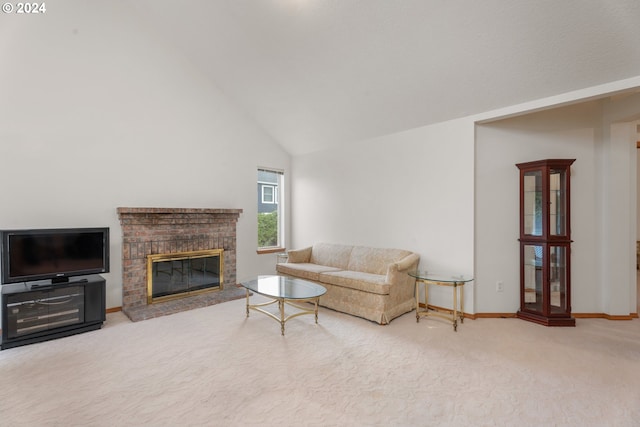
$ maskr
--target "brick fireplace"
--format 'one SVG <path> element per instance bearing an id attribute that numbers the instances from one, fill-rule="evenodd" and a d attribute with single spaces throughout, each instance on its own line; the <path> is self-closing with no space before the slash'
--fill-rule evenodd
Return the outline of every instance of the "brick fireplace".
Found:
<path id="1" fill-rule="evenodd" d="M 236 223 L 243 209 L 142 208 L 120 207 L 117 211 L 122 228 L 123 312 L 133 321 L 147 319 L 177 312 L 210 305 L 225 301 L 245 297 L 245 290 L 236 286 Z M 148 304 L 147 281 L 147 263 L 149 255 L 163 254 L 167 255 L 217 249 L 222 250 L 224 261 L 223 282 L 217 290 L 153 304 Z"/>

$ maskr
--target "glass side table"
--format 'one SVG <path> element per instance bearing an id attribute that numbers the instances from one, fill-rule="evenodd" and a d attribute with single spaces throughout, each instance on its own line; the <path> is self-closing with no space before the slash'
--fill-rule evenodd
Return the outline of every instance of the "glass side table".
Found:
<path id="1" fill-rule="evenodd" d="M 473 281 L 473 277 L 468 275 L 456 275 L 419 270 L 407 273 L 416 279 L 415 286 L 416 316 L 416 320 L 418 323 L 421 317 L 435 316 L 449 321 L 452 323 L 454 331 L 457 331 L 458 319 L 463 323 L 464 317 L 464 287 L 465 283 Z M 428 291 L 429 285 L 433 285 L 452 288 L 453 297 L 453 305 L 451 313 L 446 313 L 436 310 L 428 304 Z M 420 283 L 424 284 L 424 300 L 421 302 L 420 293 Z"/>

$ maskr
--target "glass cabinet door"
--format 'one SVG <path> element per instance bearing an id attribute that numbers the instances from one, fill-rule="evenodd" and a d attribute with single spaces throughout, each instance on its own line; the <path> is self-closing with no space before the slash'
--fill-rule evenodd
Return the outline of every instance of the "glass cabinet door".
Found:
<path id="1" fill-rule="evenodd" d="M 543 257 L 544 255 L 543 246 L 537 245 L 524 245 L 524 262 L 523 266 L 524 270 L 524 309 L 541 312 L 543 305 Z"/>
<path id="2" fill-rule="evenodd" d="M 525 172 L 523 178 L 523 186 L 524 204 L 523 208 L 524 230 L 525 235 L 541 236 L 542 234 L 542 175 L 542 171 L 538 170 L 537 171 Z"/>
<path id="3" fill-rule="evenodd" d="M 550 248 L 550 267 L 549 280 L 550 284 L 549 288 L 550 292 L 550 311 L 555 314 L 568 312 L 567 297 L 567 248 L 564 246 L 556 246 L 552 245 Z"/>
<path id="4" fill-rule="evenodd" d="M 567 235 L 566 216 L 566 199 L 564 196 L 566 189 L 566 174 L 565 170 L 555 170 L 551 169 L 549 177 L 550 191 L 550 198 L 549 202 L 550 206 L 550 235 Z"/>

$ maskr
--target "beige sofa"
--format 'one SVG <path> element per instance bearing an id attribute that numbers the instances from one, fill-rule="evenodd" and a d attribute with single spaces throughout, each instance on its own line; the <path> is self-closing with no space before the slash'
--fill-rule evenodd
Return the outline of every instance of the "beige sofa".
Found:
<path id="1" fill-rule="evenodd" d="M 415 280 L 406 273 L 417 268 L 420 256 L 407 250 L 393 249 L 386 249 L 325 243 L 317 243 L 310 247 L 297 250 L 288 250 L 288 262 L 277 264 L 277 273 L 285 275 L 305 279 L 321 284 L 328 292 L 320 298 L 320 305 L 335 310 L 357 316 L 382 324 L 387 324 L 393 319 L 415 308 L 414 289 Z"/>

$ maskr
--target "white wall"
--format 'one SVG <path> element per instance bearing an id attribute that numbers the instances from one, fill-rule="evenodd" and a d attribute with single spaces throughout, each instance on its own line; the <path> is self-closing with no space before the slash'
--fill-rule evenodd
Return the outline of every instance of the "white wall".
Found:
<path id="1" fill-rule="evenodd" d="M 637 291 L 637 279 L 635 267 L 636 203 L 637 190 L 635 186 L 636 180 L 636 151 L 635 124 L 628 122 L 616 122 L 613 112 L 615 104 L 605 106 L 605 124 L 609 124 L 609 134 L 603 138 L 605 148 L 608 152 L 603 161 L 605 195 L 602 220 L 603 238 L 601 248 L 603 268 L 599 279 L 603 290 L 603 307 L 605 314 L 622 315 L 637 311 L 636 297 Z M 636 107 L 636 116 L 640 115 L 640 95 Z"/>
<path id="2" fill-rule="evenodd" d="M 593 126 L 599 115 L 598 103 L 592 102 L 586 104 L 541 112 L 485 125 L 478 125 L 476 132 L 476 286 L 478 290 L 478 310 L 482 312 L 513 313 L 519 309 L 520 299 L 519 254 L 519 172 L 515 164 L 548 158 L 576 158 L 571 170 L 571 221 L 573 243 L 572 248 L 572 303 L 574 310 L 600 312 L 596 299 L 584 300 L 584 295 L 596 293 L 595 284 L 598 251 L 596 245 L 597 224 L 596 173 L 596 152 L 597 136 Z M 504 292 L 496 292 L 496 281 L 504 282 Z"/>
<path id="3" fill-rule="evenodd" d="M 549 158 L 576 158 L 571 174 L 572 274 L 572 307 L 574 313 L 606 313 L 612 315 L 627 315 L 635 310 L 635 273 L 629 269 L 636 264 L 631 258 L 635 252 L 634 240 L 636 221 L 635 195 L 636 171 L 635 135 L 627 131 L 634 126 L 628 121 L 640 112 L 640 96 L 636 95 L 621 99 L 603 99 L 516 117 L 478 126 L 476 132 L 476 269 L 477 311 L 514 313 L 519 307 L 518 196 L 518 173 L 515 163 Z M 496 292 L 496 281 L 504 281 L 505 292 Z"/>
<path id="4" fill-rule="evenodd" d="M 412 250 L 420 254 L 420 268 L 473 274 L 473 209 L 474 193 L 473 122 L 467 119 L 446 122 L 401 133 L 351 144 L 338 148 L 296 157 L 293 161 L 293 247 L 308 246 L 320 241 Z M 469 286 L 465 298 L 465 308 L 471 312 L 473 305 L 473 287 Z M 441 304 L 450 305 L 450 295 Z M 438 298 L 437 290 L 432 296 Z"/>
<path id="5" fill-rule="evenodd" d="M 638 192 L 636 199 L 636 212 L 640 212 L 640 170 L 637 170 L 636 179 L 636 185 Z M 640 242 L 640 215 L 637 215 L 636 220 L 636 240 Z M 640 149 L 636 149 L 636 165 L 640 164 Z M 637 137 L 637 141 L 640 141 L 640 132 Z"/>
<path id="6" fill-rule="evenodd" d="M 121 231 L 115 208 L 121 206 L 242 208 L 237 234 L 237 275 L 239 279 L 274 270 L 275 255 L 257 256 L 256 168 L 260 165 L 289 170 L 290 157 L 228 101 L 223 94 L 163 41 L 155 38 L 134 17 L 125 2 L 70 2 L 51 4 L 44 16 L 0 15 L 0 180 L 2 199 L 0 210 L 0 228 L 109 226 L 111 230 L 111 273 L 107 274 L 107 307 L 121 306 Z"/>
<path id="7" fill-rule="evenodd" d="M 619 121 L 625 129 L 640 110 L 637 94 L 608 100 L 588 101 L 627 84 L 638 85 L 637 80 L 611 84 L 478 116 L 451 121 L 293 158 L 293 234 L 292 247 L 303 247 L 320 241 L 404 248 L 421 254 L 421 268 L 475 274 L 474 283 L 466 288 L 465 311 L 479 313 L 514 313 L 519 309 L 518 178 L 516 163 L 546 158 L 576 158 L 572 173 L 572 234 L 575 241 L 572 248 L 572 304 L 574 312 L 625 315 L 635 311 L 635 274 L 631 280 L 631 247 L 635 234 L 635 211 L 629 203 L 605 206 L 605 201 L 613 192 L 634 202 L 635 162 L 629 151 L 635 142 L 620 136 L 606 147 L 603 135 Z M 540 111 L 493 123 L 474 126 L 475 121 L 521 113 L 528 110 Z M 448 305 L 448 295 L 436 292 L 436 304 Z M 581 104 L 550 109 L 552 105 L 565 103 L 585 98 Z M 504 282 L 504 292 L 496 292 L 496 281 Z M 604 277 L 615 270 L 616 280 Z M 614 164 L 604 164 L 608 158 L 614 158 Z"/>

